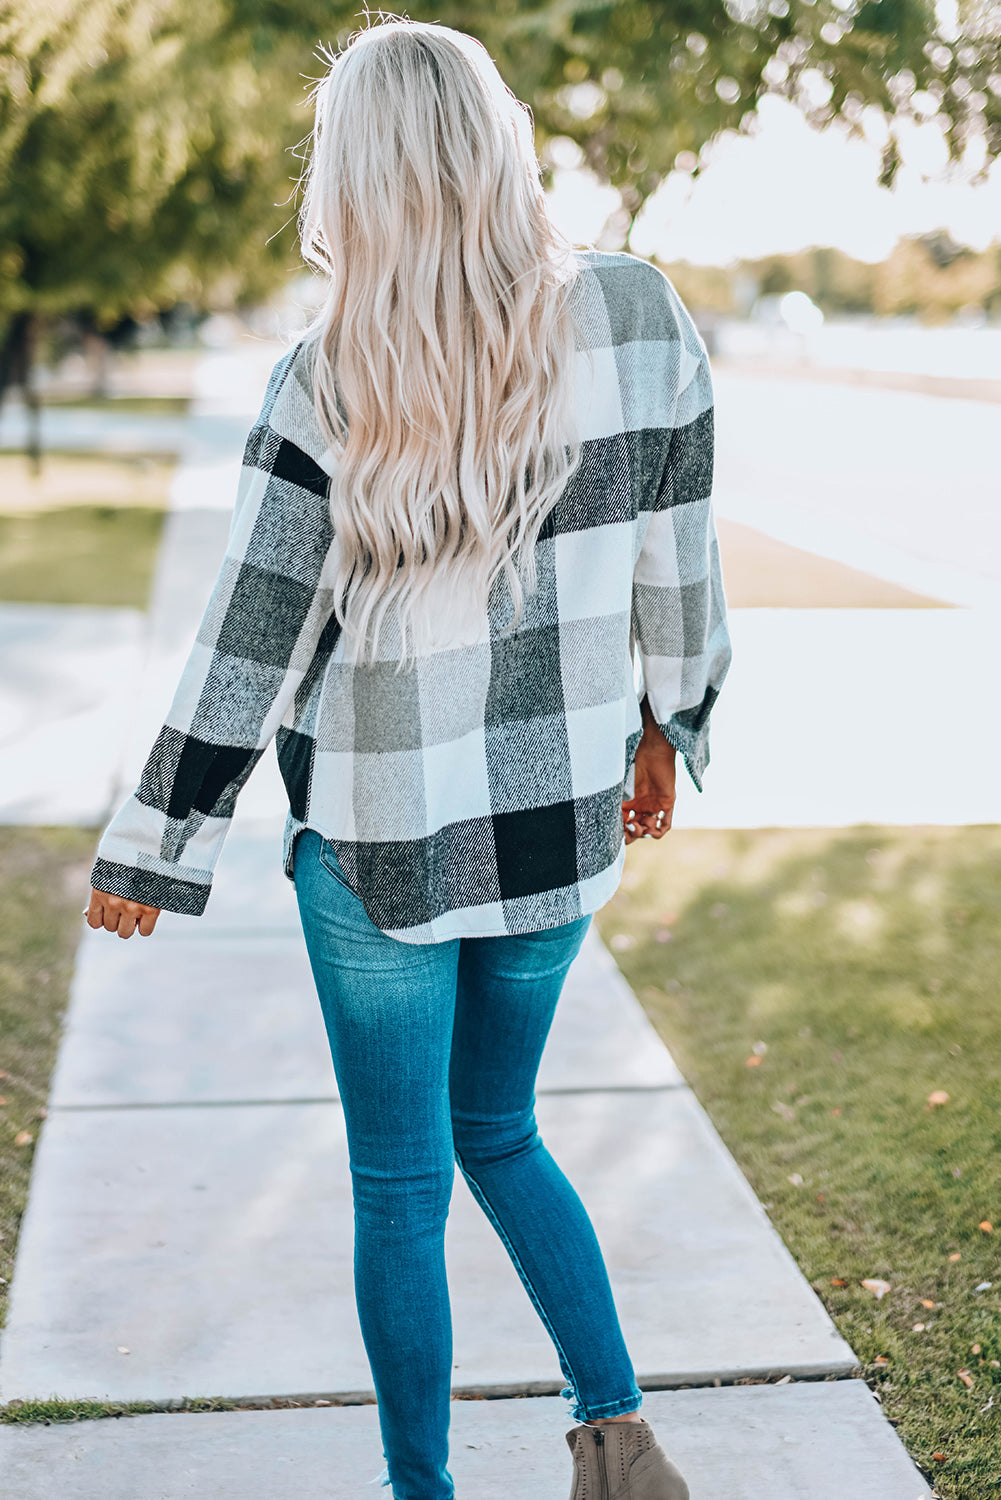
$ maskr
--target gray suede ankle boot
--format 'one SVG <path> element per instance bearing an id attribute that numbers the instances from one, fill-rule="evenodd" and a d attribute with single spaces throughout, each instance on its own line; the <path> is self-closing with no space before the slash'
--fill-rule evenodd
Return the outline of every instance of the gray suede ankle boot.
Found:
<path id="1" fill-rule="evenodd" d="M 598 1426 L 578 1425 L 565 1435 L 574 1460 L 574 1474 L 570 1500 L 689 1500 L 689 1488 L 683 1477 L 661 1448 L 648 1422 L 644 1419 L 638 1422 L 608 1422 Z"/>

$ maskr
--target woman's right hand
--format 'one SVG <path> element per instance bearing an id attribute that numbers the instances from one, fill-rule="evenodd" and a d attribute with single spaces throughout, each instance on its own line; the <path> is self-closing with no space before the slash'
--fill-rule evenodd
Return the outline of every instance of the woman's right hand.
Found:
<path id="1" fill-rule="evenodd" d="M 644 728 L 634 761 L 634 797 L 622 803 L 625 837 L 627 845 L 640 837 L 661 838 L 671 827 L 676 796 L 676 750 L 659 729 L 644 698 L 643 707 Z"/>

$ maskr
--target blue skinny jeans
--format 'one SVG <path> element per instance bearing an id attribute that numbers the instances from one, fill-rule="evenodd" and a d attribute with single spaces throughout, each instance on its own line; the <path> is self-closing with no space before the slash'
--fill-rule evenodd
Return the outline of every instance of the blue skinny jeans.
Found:
<path id="1" fill-rule="evenodd" d="M 447 1467 L 452 1358 L 452 1330 L 443 1242 L 456 1165 L 500 1237 L 554 1345 L 575 1422 L 637 1410 L 643 1401 L 621 1331 L 600 1246 L 581 1199 L 541 1141 L 534 1115 L 536 1073 L 564 979 L 591 919 L 525 935 L 457 939 L 429 945 L 406 944 L 381 933 L 347 885 L 330 842 L 307 829 L 295 843 L 294 879 L 306 944 L 328 1035 L 347 1132 L 355 1218 L 354 1283 L 360 1326 L 374 1381 L 388 1484 L 395 1500 L 452 1500 L 455 1488 Z"/>

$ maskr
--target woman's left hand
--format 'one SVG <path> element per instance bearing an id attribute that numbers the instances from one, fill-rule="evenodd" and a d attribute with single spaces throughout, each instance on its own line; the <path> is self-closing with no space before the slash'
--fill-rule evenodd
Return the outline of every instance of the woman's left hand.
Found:
<path id="1" fill-rule="evenodd" d="M 161 909 L 92 889 L 89 904 L 84 914 L 89 926 L 94 929 L 104 928 L 107 932 L 116 932 L 122 938 L 129 938 L 137 929 L 141 936 L 150 936 L 153 932 Z"/>

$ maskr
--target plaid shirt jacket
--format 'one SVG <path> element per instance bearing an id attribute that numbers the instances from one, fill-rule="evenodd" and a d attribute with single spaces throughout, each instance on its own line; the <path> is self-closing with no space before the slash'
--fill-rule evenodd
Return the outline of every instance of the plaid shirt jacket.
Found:
<path id="1" fill-rule="evenodd" d="M 641 731 L 640 697 L 644 691 L 661 730 L 679 750 L 699 791 L 707 760 L 709 715 L 729 665 L 730 647 L 712 507 L 713 403 L 707 352 L 680 297 L 659 269 L 629 254 L 588 251 L 577 287 L 591 356 L 577 352 L 577 406 L 584 443 L 582 463 L 544 523 L 537 546 L 538 585 L 516 630 L 504 632 L 511 606 L 501 579 L 477 643 L 426 654 L 412 671 L 396 674 L 396 657 L 359 667 L 345 660 L 331 592 L 335 550 L 327 497 L 336 466 L 314 416 L 307 358 L 300 343 L 276 365 L 247 443 L 228 548 L 187 665 L 136 790 L 105 830 L 92 875 L 95 888 L 178 913 L 201 914 L 240 788 L 273 737 L 289 799 L 283 860 L 290 879 L 295 838 L 307 826 L 328 840 L 342 876 L 380 929 L 409 943 L 529 931 L 558 925 L 600 908 L 617 887 L 624 856 L 621 802 L 632 793 L 632 764 Z"/>

